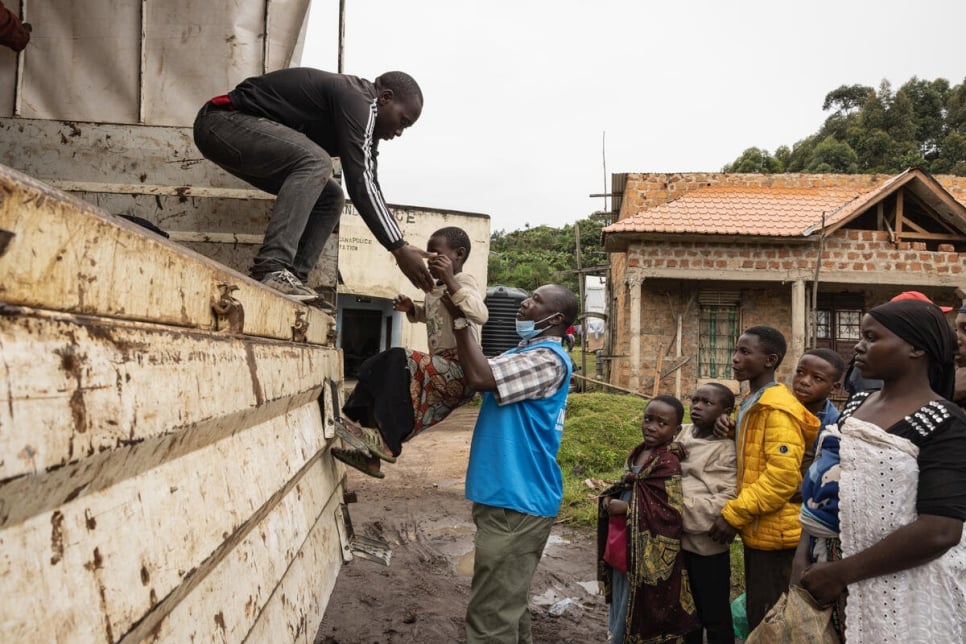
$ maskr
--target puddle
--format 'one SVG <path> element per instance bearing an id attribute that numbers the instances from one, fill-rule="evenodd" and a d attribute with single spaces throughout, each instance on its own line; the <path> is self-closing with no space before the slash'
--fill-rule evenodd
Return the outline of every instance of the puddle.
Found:
<path id="1" fill-rule="evenodd" d="M 470 551 L 456 558 L 454 566 L 455 572 L 459 575 L 465 577 L 472 577 L 474 564 L 474 550 L 470 550 Z"/>

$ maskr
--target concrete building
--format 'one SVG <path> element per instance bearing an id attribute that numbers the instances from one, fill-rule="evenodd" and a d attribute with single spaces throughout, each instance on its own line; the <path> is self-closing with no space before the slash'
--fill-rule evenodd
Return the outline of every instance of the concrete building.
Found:
<path id="1" fill-rule="evenodd" d="M 611 313 L 608 327 L 613 335 L 612 383 L 638 391 L 656 391 L 687 395 L 703 379 L 726 381 L 732 377 L 731 356 L 740 330 L 756 324 L 770 325 L 784 332 L 790 349 L 777 374 L 780 381 L 789 381 L 798 359 L 806 348 L 826 346 L 850 359 L 863 312 L 905 290 L 919 290 L 941 304 L 959 307 L 966 285 L 966 177 L 931 176 L 916 167 L 896 175 L 850 175 L 669 173 L 615 175 L 617 220 L 603 229 L 606 250 L 611 253 Z M 667 364 L 682 365 L 669 374 Z"/>

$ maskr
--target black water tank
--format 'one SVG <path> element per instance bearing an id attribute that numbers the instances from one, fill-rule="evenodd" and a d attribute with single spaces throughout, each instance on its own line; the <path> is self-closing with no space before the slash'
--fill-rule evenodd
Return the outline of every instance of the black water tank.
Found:
<path id="1" fill-rule="evenodd" d="M 522 301 L 528 297 L 528 293 L 521 289 L 499 285 L 487 288 L 485 302 L 489 313 L 488 322 L 482 326 L 481 344 L 484 355 L 488 357 L 496 356 L 517 345 L 521 339 L 516 333 L 515 324 L 516 314 Z"/>

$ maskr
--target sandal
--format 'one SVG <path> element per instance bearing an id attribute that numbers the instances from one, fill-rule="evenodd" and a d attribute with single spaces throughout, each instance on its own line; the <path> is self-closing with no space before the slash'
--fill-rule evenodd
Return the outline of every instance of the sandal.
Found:
<path id="1" fill-rule="evenodd" d="M 384 478 L 384 474 L 380 469 L 372 470 L 369 467 L 373 460 L 378 466 L 378 459 L 370 456 L 368 452 L 356 449 L 345 449 L 333 446 L 330 450 L 334 458 L 360 471 L 369 476 L 380 479 Z"/>
<path id="2" fill-rule="evenodd" d="M 336 432 L 338 436 L 355 448 L 363 452 L 367 452 L 386 462 L 394 463 L 398 460 L 387 450 L 381 435 L 377 430 L 359 425 L 345 418 L 339 418 L 336 422 Z"/>

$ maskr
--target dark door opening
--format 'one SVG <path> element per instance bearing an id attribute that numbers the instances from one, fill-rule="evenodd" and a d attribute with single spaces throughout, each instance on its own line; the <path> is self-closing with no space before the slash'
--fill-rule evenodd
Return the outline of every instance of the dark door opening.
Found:
<path id="1" fill-rule="evenodd" d="M 342 316 L 342 330 L 341 347 L 343 351 L 345 377 L 357 377 L 359 368 L 366 359 L 380 352 L 380 336 L 382 328 L 382 312 L 378 310 L 366 309 L 343 309 Z"/>

